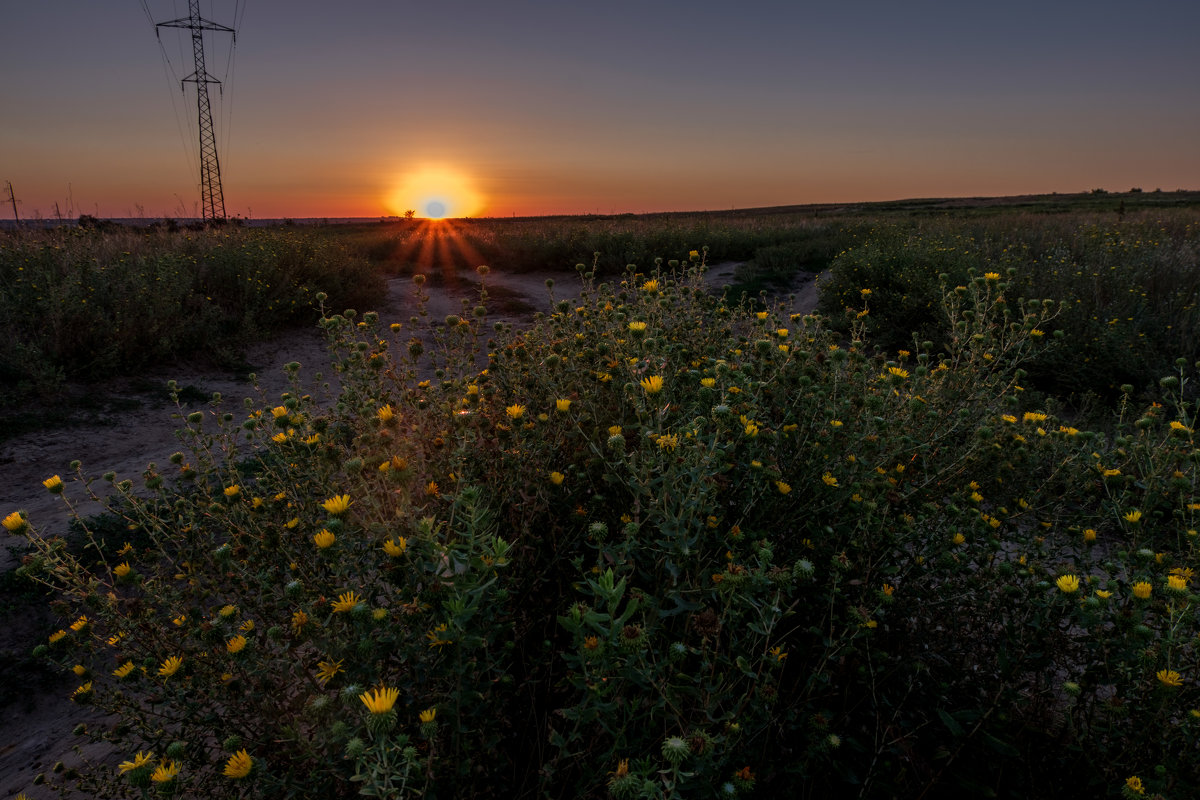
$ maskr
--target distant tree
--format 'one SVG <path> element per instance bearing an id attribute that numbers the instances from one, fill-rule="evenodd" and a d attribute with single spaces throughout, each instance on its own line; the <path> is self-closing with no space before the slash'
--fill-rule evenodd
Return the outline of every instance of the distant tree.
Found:
<path id="1" fill-rule="evenodd" d="M 415 216 L 415 210 L 409 209 L 404 212 L 404 219 L 413 219 Z"/>
<path id="2" fill-rule="evenodd" d="M 1141 187 L 1134 187 L 1129 190 L 1130 193 L 1142 193 L 1142 190 L 1143 191 Z"/>

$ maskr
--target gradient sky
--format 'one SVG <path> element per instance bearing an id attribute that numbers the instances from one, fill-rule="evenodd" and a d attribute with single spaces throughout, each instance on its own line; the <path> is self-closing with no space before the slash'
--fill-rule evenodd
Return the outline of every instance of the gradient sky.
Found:
<path id="1" fill-rule="evenodd" d="M 241 20 L 231 72 L 228 36 L 208 39 L 208 72 L 226 81 L 223 95 L 212 89 L 227 214 L 253 217 L 376 216 L 415 207 L 426 195 L 397 195 L 412 176 L 434 169 L 456 173 L 459 184 L 442 188 L 452 212 L 489 215 L 721 209 L 807 203 L 1129 189 L 1200 189 L 1200 1 L 980 2 L 969 0 L 897 0 L 692 2 L 442 1 L 202 0 L 203 16 L 225 25 Z M 0 40 L 0 181 L 12 181 L 22 218 L 86 213 L 107 216 L 192 216 L 199 204 L 194 90 L 181 95 L 178 80 L 192 71 L 190 40 L 184 31 L 163 30 L 161 51 L 151 22 L 187 16 L 185 0 L 4 0 Z M 0 182 L 0 220 L 13 216 Z M 476 194 L 474 208 L 463 204 L 464 181 Z"/>

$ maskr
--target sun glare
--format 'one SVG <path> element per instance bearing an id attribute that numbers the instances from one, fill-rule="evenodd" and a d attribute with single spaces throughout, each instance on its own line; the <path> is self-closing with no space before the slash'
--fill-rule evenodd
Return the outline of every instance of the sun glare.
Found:
<path id="1" fill-rule="evenodd" d="M 386 201 L 393 214 L 402 215 L 411 210 L 419 218 L 436 219 L 466 217 L 478 214 L 483 208 L 483 199 L 472 185 L 470 180 L 459 172 L 444 167 L 425 167 L 402 175 Z"/>

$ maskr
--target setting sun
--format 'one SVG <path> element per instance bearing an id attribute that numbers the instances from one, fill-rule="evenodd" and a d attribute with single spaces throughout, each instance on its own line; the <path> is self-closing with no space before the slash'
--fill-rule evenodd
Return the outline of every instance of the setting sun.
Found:
<path id="1" fill-rule="evenodd" d="M 412 210 L 417 217 L 432 219 L 473 216 L 483 209 L 483 198 L 474 188 L 470 180 L 458 172 L 442 167 L 424 167 L 402 175 L 386 200 L 392 213 L 400 215 Z"/>

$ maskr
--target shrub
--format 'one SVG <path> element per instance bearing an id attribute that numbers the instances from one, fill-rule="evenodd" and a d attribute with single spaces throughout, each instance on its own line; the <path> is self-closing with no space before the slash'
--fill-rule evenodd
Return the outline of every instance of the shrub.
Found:
<path id="1" fill-rule="evenodd" d="M 1184 366 L 1162 380 L 1161 404 L 1122 407 L 1111 440 L 1026 404 L 1022 365 L 1039 355 L 1058 304 L 1011 301 L 1008 279 L 982 274 L 938 298 L 949 323 L 942 348 L 921 340 L 890 357 L 867 352 L 863 321 L 880 310 L 873 291 L 854 300 L 867 311 L 839 338 L 821 318 L 734 306 L 706 294 L 694 260 L 677 269 L 603 282 L 581 268 L 581 295 L 522 331 L 486 329 L 486 290 L 475 310 L 420 329 L 352 312 L 324 317 L 339 394 L 322 407 L 297 383 L 275 403 L 193 413 L 181 420 L 188 451 L 132 480 L 115 480 L 111 505 L 147 544 L 95 545 L 78 559 L 15 511 L 4 522 L 36 550 L 24 572 L 56 587 L 73 611 L 39 652 L 84 670 L 75 698 L 116 714 L 124 771 L 99 768 L 83 784 L 103 796 L 134 795 L 151 783 L 214 796 L 532 796 L 861 795 L 1111 793 L 1131 779 L 1169 797 L 1195 794 L 1196 679 L 1196 408 L 1185 400 Z"/>

